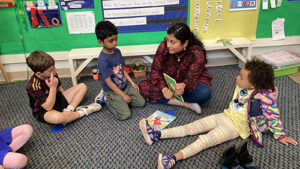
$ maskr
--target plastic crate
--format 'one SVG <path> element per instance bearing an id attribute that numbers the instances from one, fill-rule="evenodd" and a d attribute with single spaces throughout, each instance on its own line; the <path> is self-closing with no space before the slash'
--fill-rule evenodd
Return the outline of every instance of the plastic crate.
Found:
<path id="1" fill-rule="evenodd" d="M 298 65 L 289 66 L 280 68 L 274 69 L 274 73 L 275 77 L 283 76 L 291 74 L 297 73 L 300 66 L 300 64 L 296 64 Z"/>

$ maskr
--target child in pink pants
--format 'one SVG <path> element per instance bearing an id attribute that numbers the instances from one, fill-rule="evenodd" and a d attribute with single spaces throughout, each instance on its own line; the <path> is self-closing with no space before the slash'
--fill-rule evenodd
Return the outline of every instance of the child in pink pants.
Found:
<path id="1" fill-rule="evenodd" d="M 27 163 L 27 158 L 25 155 L 15 152 L 19 149 L 28 141 L 32 134 L 33 130 L 30 124 L 24 124 L 19 126 L 12 128 L 5 129 L 0 131 L 0 169 L 3 168 L 23 168 Z"/>

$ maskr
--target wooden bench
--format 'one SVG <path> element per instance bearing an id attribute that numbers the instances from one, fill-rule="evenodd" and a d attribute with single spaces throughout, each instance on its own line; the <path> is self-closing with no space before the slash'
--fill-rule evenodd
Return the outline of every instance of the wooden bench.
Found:
<path id="1" fill-rule="evenodd" d="M 77 77 L 82 70 L 94 59 L 98 57 L 103 47 L 98 47 L 96 48 L 86 48 L 72 49 L 69 53 L 68 57 L 70 69 L 71 76 L 73 85 L 77 85 Z M 217 50 L 228 49 L 243 62 L 246 62 L 247 59 L 251 59 L 252 44 L 251 41 L 246 38 L 231 38 L 230 41 L 232 45 L 225 46 L 221 43 L 216 40 L 207 40 L 203 41 L 205 47 L 207 51 Z M 138 56 L 144 56 L 155 55 L 157 49 L 159 44 L 150 44 L 149 45 L 145 45 L 123 46 L 118 46 L 122 53 L 123 57 Z M 84 60 L 78 67 L 77 60 Z M 237 50 L 238 48 L 242 49 L 242 54 Z"/>
<path id="2" fill-rule="evenodd" d="M 0 58 L 0 69 L 4 78 L 6 83 L 10 83 L 11 82 L 8 77 L 4 67 L 1 60 L 1 56 Z"/>
<path id="3" fill-rule="evenodd" d="M 77 85 L 77 79 L 76 79 L 79 74 L 94 58 L 98 58 L 100 53 L 102 49 L 102 47 L 98 47 L 96 48 L 88 48 L 72 49 L 69 54 L 68 57 L 70 69 L 71 76 L 73 85 Z M 123 57 L 138 56 L 146 56 L 153 55 L 155 54 L 159 44 L 151 44 L 149 45 L 144 45 L 124 46 L 118 46 L 123 56 Z M 79 65 L 81 66 L 77 66 L 76 60 L 85 60 Z"/>

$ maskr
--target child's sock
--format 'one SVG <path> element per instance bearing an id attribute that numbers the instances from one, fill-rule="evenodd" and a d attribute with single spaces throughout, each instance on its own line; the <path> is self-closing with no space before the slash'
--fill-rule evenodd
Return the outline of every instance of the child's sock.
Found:
<path id="1" fill-rule="evenodd" d="M 200 114 L 201 112 L 201 108 L 199 104 L 195 103 L 190 103 L 191 108 L 189 108 L 196 112 Z"/>
<path id="2" fill-rule="evenodd" d="M 170 157 L 174 159 L 175 163 L 176 161 L 176 159 L 175 155 L 171 155 Z"/>
<path id="3" fill-rule="evenodd" d="M 74 112 L 75 108 L 71 105 L 69 105 L 62 111 L 69 111 Z"/>
<path id="4" fill-rule="evenodd" d="M 67 109 L 73 112 L 75 109 L 72 105 L 68 105 L 66 109 Z"/>
<path id="5" fill-rule="evenodd" d="M 159 154 L 158 159 L 158 168 L 161 169 L 169 169 L 173 167 L 175 165 L 176 161 L 176 157 L 173 155 L 169 155 Z"/>
<path id="6" fill-rule="evenodd" d="M 153 138 L 150 138 L 154 141 L 156 141 L 160 139 L 161 137 L 161 131 L 155 131 L 154 129 L 153 134 Z"/>

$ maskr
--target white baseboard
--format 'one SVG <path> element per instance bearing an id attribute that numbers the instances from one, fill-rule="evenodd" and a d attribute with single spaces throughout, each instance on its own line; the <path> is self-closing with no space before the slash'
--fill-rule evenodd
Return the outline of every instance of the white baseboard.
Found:
<path id="1" fill-rule="evenodd" d="M 295 45 L 299 45 L 300 43 L 300 36 L 289 36 L 284 39 L 280 40 L 272 40 L 272 38 L 270 38 L 256 39 L 256 40 L 252 42 L 252 47 L 254 48 L 259 47 L 263 47 L 278 46 L 282 46 Z"/>

